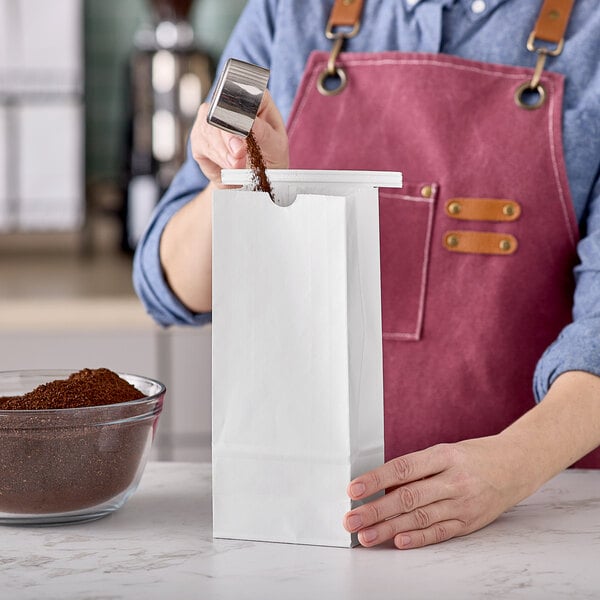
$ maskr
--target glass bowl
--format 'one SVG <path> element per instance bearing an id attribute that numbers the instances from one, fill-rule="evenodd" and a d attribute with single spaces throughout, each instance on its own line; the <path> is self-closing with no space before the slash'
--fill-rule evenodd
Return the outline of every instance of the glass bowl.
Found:
<path id="1" fill-rule="evenodd" d="M 0 410 L 0 525 L 48 525 L 80 522 L 98 519 L 119 509 L 135 491 L 145 467 L 162 407 L 166 388 L 162 383 L 145 377 L 119 373 L 120 376 L 144 394 L 144 398 L 116 404 L 77 408 L 37 410 Z M 60 379 L 67 379 L 73 371 L 31 370 L 0 372 L 0 397 L 22 395 L 45 383 Z"/>

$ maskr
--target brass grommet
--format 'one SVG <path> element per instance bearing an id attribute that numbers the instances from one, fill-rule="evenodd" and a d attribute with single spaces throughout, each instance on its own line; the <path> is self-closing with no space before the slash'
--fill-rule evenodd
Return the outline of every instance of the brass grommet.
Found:
<path id="1" fill-rule="evenodd" d="M 528 110 L 534 110 L 541 107 L 544 103 L 546 98 L 546 92 L 544 87 L 540 84 L 532 88 L 530 82 L 525 82 L 516 89 L 514 96 L 515 103 L 521 108 Z M 538 94 L 538 100 L 531 104 L 524 102 L 523 95 L 527 92 L 534 92 Z"/>
<path id="2" fill-rule="evenodd" d="M 509 251 L 511 248 L 511 244 L 509 240 L 505 239 L 504 239 L 500 241 L 499 246 L 500 250 L 504 251 L 505 252 Z"/>
<path id="3" fill-rule="evenodd" d="M 456 202 L 452 202 L 447 206 L 448 213 L 452 215 L 456 215 L 460 213 L 461 211 L 461 207 L 460 203 Z"/>
<path id="4" fill-rule="evenodd" d="M 426 198 L 430 198 L 432 195 L 433 190 L 431 185 L 426 185 L 421 188 L 420 192 L 422 197 Z"/>
<path id="5" fill-rule="evenodd" d="M 327 68 L 322 71 L 318 77 L 317 82 L 317 89 L 322 95 L 329 96 L 337 95 L 344 90 L 347 84 L 347 75 L 344 69 L 336 66 L 331 74 Z M 335 77 L 339 78 L 339 83 L 337 87 L 329 89 L 325 85 L 325 81 L 331 77 Z"/>
<path id="6" fill-rule="evenodd" d="M 446 242 L 447 246 L 453 248 L 457 247 L 459 243 L 459 239 L 458 236 L 451 234 L 453 235 L 448 235 L 446 238 Z"/>
<path id="7" fill-rule="evenodd" d="M 515 212 L 514 207 L 513 205 L 509 204 L 503 206 L 502 211 L 505 216 L 513 216 Z"/>

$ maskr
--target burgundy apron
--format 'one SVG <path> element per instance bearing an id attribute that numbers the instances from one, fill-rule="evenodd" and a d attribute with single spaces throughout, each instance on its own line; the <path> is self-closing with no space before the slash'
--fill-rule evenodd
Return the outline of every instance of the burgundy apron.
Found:
<path id="1" fill-rule="evenodd" d="M 536 110 L 527 110 L 515 103 L 515 89 L 532 78 L 533 69 L 476 62 L 439 54 L 386 52 L 339 54 L 338 63 L 347 73 L 347 87 L 338 95 L 324 95 L 316 88 L 330 57 L 326 52 L 311 53 L 288 123 L 292 169 L 402 170 L 406 182 L 402 190 L 380 190 L 380 227 L 386 460 L 435 444 L 497 434 L 533 406 L 532 380 L 536 362 L 571 319 L 578 229 L 568 186 L 561 136 L 561 122 L 564 76 L 546 71 L 540 76 L 547 100 Z M 577 463 L 579 467 L 600 468 L 599 449 Z"/>

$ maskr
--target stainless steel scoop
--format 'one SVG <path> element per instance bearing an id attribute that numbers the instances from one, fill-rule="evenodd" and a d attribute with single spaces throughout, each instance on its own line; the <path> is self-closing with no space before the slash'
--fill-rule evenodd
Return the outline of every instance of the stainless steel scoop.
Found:
<path id="1" fill-rule="evenodd" d="M 226 64 L 217 83 L 209 109 L 207 119 L 208 123 L 234 134 L 247 137 L 250 132 L 268 82 L 270 71 L 262 67 L 235 59 L 229 59 Z"/>

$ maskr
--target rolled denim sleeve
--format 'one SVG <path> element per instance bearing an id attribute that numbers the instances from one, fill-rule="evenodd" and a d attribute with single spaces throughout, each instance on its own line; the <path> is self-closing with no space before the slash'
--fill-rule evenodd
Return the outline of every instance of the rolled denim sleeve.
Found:
<path id="1" fill-rule="evenodd" d="M 586 224 L 586 233 L 579 243 L 578 248 L 580 263 L 575 269 L 576 288 L 574 297 L 573 322 L 565 327 L 557 339 L 545 352 L 538 363 L 534 377 L 534 394 L 538 402 L 543 398 L 554 381 L 564 372 L 577 370 L 584 371 L 600 376 L 600 178 L 598 178 L 593 189 L 592 200 L 588 205 Z"/>
<path id="2" fill-rule="evenodd" d="M 181 207 L 191 200 L 209 183 L 188 151 L 188 157 L 167 191 L 156 208 L 145 231 L 136 248 L 133 265 L 133 284 L 136 292 L 147 311 L 157 323 L 164 326 L 177 324 L 184 325 L 200 325 L 210 321 L 210 313 L 196 315 L 183 305 L 168 285 L 163 272 L 159 252 L 160 239 L 167 222 Z"/>

